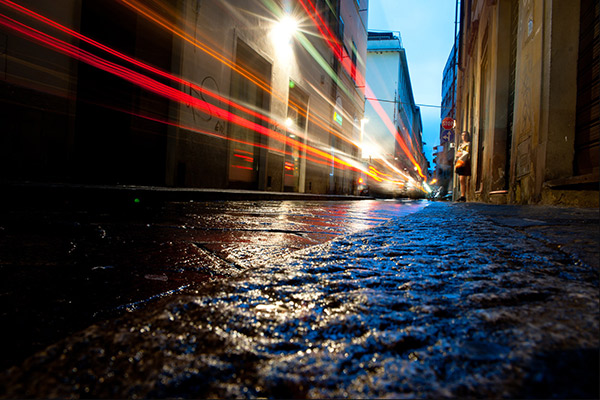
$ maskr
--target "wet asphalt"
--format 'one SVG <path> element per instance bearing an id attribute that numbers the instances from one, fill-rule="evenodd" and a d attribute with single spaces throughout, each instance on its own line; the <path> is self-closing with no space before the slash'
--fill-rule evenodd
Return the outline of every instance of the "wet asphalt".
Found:
<path id="1" fill-rule="evenodd" d="M 291 202 L 248 202 L 237 210 L 229 203 L 170 203 L 159 207 L 133 208 L 120 215 L 85 209 L 47 213 L 9 213 L 2 220 L 3 326 L 13 326 L 18 333 L 3 340 L 5 349 L 21 346 L 0 375 L 1 397 L 161 398 L 168 397 L 199 398 L 437 398 L 441 397 L 546 398 L 598 398 L 599 351 L 598 210 L 534 206 L 497 206 L 473 203 L 363 201 L 304 203 L 305 209 Z M 34 233 L 18 230 L 18 220 L 41 220 Z M 58 301 L 60 294 L 87 280 L 92 282 Z M 109 294 L 102 291 L 95 273 L 105 277 Z M 44 329 L 36 329 L 42 318 L 48 319 Z M 21 310 L 35 314 L 36 319 L 21 315 Z"/>

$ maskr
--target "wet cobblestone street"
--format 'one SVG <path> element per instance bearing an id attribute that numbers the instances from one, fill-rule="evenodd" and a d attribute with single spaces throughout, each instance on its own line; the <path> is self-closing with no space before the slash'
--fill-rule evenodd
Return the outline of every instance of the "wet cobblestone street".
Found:
<path id="1" fill-rule="evenodd" d="M 118 317 L 99 322 L 60 341 L 1 374 L 2 397 L 161 398 L 257 398 L 416 398 L 465 397 L 491 398 L 598 398 L 599 352 L 598 214 L 589 213 L 565 218 L 551 227 L 542 218 L 500 215 L 492 205 L 432 203 L 419 211 L 391 219 L 386 223 L 336 236 L 333 240 L 291 252 L 278 253 L 229 278 L 185 287 L 181 291 Z M 518 209 L 500 208 L 506 213 Z"/>
<path id="2" fill-rule="evenodd" d="M 381 224 L 390 219 L 421 209 L 426 203 L 364 200 L 360 201 L 165 201 L 163 192 L 153 199 L 148 193 L 111 195 L 95 192 L 93 196 L 78 197 L 79 192 L 67 195 L 62 192 L 56 197 L 35 193 L 5 207 L 0 215 L 0 325 L 9 327 L 0 343 L 0 370 L 22 361 L 27 357 L 66 336 L 104 319 L 117 316 L 144 306 L 158 298 L 172 295 L 186 288 L 214 280 L 220 281 L 298 250 Z"/>

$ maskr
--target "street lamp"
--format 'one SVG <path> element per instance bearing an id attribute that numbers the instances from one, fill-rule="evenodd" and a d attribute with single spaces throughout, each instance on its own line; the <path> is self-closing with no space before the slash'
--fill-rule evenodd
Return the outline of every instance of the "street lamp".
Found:
<path id="1" fill-rule="evenodd" d="M 276 49 L 277 54 L 279 57 L 286 58 L 292 54 L 292 40 L 298 29 L 298 22 L 294 17 L 286 13 L 278 22 L 276 22 L 271 32 L 271 37 Z"/>

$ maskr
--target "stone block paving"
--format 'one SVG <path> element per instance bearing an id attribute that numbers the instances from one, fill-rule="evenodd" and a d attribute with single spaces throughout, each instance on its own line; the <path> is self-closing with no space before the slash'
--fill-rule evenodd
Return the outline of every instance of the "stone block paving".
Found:
<path id="1" fill-rule="evenodd" d="M 592 264 L 597 251 L 598 210 L 557 209 L 535 216 L 544 209 L 473 204 L 433 203 L 420 211 L 356 233 L 337 237 L 332 241 L 276 257 L 223 281 L 208 282 L 116 318 L 97 323 L 49 347 L 0 375 L 0 397 L 221 398 L 407 398 L 474 397 L 598 398 L 598 365 L 600 344 L 598 267 Z"/>

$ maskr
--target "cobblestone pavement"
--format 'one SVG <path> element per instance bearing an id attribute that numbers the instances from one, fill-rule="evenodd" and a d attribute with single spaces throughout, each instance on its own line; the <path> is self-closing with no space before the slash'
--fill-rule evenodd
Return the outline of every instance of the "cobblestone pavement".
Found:
<path id="1" fill-rule="evenodd" d="M 598 268 L 592 264 L 598 253 L 598 210 L 498 207 L 475 204 L 433 203 L 421 211 L 357 233 L 341 236 L 327 243 L 277 257 L 225 281 L 208 283 L 156 302 L 121 317 L 98 323 L 53 345 L 1 374 L 1 397 L 108 397 L 155 398 L 159 397 L 314 398 L 333 397 L 392 398 L 487 397 L 598 398 L 599 322 Z"/>

